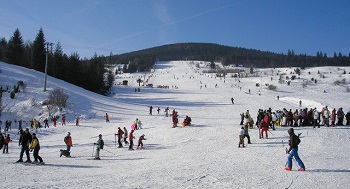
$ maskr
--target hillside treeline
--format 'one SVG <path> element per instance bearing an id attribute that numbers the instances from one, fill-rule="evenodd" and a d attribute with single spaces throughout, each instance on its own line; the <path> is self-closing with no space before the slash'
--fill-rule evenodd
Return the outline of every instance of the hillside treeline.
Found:
<path id="1" fill-rule="evenodd" d="M 40 29 L 34 41 L 24 41 L 18 28 L 8 41 L 4 38 L 0 38 L 0 61 L 36 70 L 45 73 L 46 55 L 46 51 L 48 54 L 48 64 L 47 73 L 51 76 L 81 87 L 90 91 L 96 92 L 101 94 L 105 94 L 110 86 L 107 85 L 112 82 L 105 82 L 105 74 L 108 73 L 104 66 L 110 60 L 106 57 L 96 55 L 92 57 L 94 58 L 81 60 L 78 53 L 73 53 L 69 55 L 64 53 L 59 42 L 55 44 L 50 44 L 45 41 L 43 30 Z"/>
<path id="2" fill-rule="evenodd" d="M 142 54 L 151 54 L 157 57 L 158 60 L 166 61 L 181 60 L 201 60 L 199 61 L 221 62 L 225 65 L 242 65 L 246 67 L 259 67 L 263 68 L 270 67 L 304 67 L 327 66 L 350 66 L 350 54 L 347 56 L 340 53 L 334 53 L 331 58 L 325 53 L 317 51 L 316 56 L 312 56 L 304 54 L 296 55 L 293 50 L 288 50 L 287 54 L 280 54 L 251 49 L 240 48 L 208 43 L 180 43 L 178 44 L 173 44 L 156 47 L 119 55 L 118 57 L 131 57 Z"/>

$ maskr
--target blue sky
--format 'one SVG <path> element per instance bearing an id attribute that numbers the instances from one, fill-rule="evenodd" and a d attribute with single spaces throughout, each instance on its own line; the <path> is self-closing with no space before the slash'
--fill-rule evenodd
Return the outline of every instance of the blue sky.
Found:
<path id="1" fill-rule="evenodd" d="M 336 51 L 348 56 L 350 52 L 350 0 L 310 0 L 306 1 L 298 0 L 172 0 L 33 0 L 29 1 L 23 0 L 0 0 L 0 37 L 4 37 L 8 40 L 13 34 L 16 28 L 20 29 L 23 39 L 33 41 L 42 26 L 47 41 L 54 43 L 60 42 L 66 55 L 76 51 L 81 58 L 93 56 L 95 52 L 99 55 L 119 54 L 173 43 L 196 42 L 214 43 L 236 47 L 241 47 L 279 53 L 287 53 L 288 49 L 293 49 L 296 54 L 304 53 L 315 56 L 317 51 L 322 51 L 330 57 Z"/>

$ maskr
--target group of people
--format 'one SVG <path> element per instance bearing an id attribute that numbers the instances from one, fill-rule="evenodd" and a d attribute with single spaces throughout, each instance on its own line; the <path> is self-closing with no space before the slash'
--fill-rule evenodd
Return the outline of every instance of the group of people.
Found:
<path id="1" fill-rule="evenodd" d="M 29 131 L 29 128 L 27 128 L 23 131 L 24 130 L 20 130 L 20 134 L 19 145 L 21 146 L 20 159 L 16 162 L 23 162 L 23 156 L 25 152 L 26 154 L 27 160 L 24 162 L 28 163 L 39 164 L 44 164 L 43 160 L 39 155 L 40 146 L 39 139 L 37 138 L 35 133 L 31 134 Z M 29 152 L 32 152 L 33 150 L 33 153 L 34 161 L 31 161 Z"/>
<path id="2" fill-rule="evenodd" d="M 316 127 L 325 126 L 329 127 L 330 126 L 339 126 L 346 125 L 350 125 L 350 110 L 345 114 L 342 107 L 337 110 L 334 108 L 330 111 L 327 105 L 320 110 L 313 108 L 295 109 L 295 111 L 289 110 L 289 111 L 284 107 L 282 111 L 278 110 L 274 113 L 270 108 L 269 110 L 270 122 L 269 126 L 274 130 L 276 126 L 311 126 Z M 249 124 L 250 128 L 253 128 L 254 122 L 252 118 L 248 112 L 241 114 L 241 121 L 240 125 L 244 125 L 244 122 Z M 264 111 L 261 109 L 259 109 L 257 115 L 256 122 L 257 127 L 261 121 L 264 117 Z M 343 121 L 345 117 L 345 122 Z"/>
<path id="3" fill-rule="evenodd" d="M 292 159 L 295 158 L 296 162 L 297 163 L 299 167 L 298 171 L 305 171 L 305 166 L 298 154 L 298 146 L 300 142 L 299 136 L 300 134 L 298 136 L 294 133 L 294 129 L 291 127 L 288 131 L 289 137 L 289 148 L 285 150 L 288 155 L 289 153 L 288 158 L 286 164 L 285 170 L 287 171 L 291 171 L 292 169 Z M 259 134 L 259 138 L 264 138 L 264 134 L 265 132 L 265 137 L 268 138 L 268 132 L 267 132 L 270 125 L 272 126 L 271 122 L 273 122 L 277 120 L 273 118 L 273 111 L 271 114 L 271 108 L 267 109 L 269 110 L 261 110 L 261 108 L 258 112 L 257 121 L 257 126 L 258 126 L 260 130 Z M 241 120 L 241 124 L 242 123 L 244 119 L 246 120 L 244 126 L 240 128 L 239 135 L 239 142 L 238 147 L 245 147 L 244 142 L 246 136 L 248 140 L 248 144 L 251 144 L 250 137 L 248 131 L 252 124 L 252 119 L 250 115 L 249 110 L 247 110 L 245 114 L 241 115 L 244 118 Z M 275 130 L 274 126 L 273 125 L 273 130 Z"/>

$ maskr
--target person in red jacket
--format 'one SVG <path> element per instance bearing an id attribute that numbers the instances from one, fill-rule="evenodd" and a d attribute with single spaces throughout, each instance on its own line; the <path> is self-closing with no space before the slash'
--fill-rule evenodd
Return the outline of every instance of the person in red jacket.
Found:
<path id="1" fill-rule="evenodd" d="M 134 150 L 133 147 L 133 142 L 134 138 L 135 138 L 133 134 L 134 130 L 131 130 L 130 134 L 129 135 L 129 142 L 130 140 L 129 145 L 129 150 Z"/>
<path id="2" fill-rule="evenodd" d="M 10 138 L 10 134 L 7 134 L 7 135 L 4 141 L 3 152 L 4 153 L 8 153 L 8 145 L 12 140 Z"/>
<path id="3" fill-rule="evenodd" d="M 119 144 L 118 148 L 122 148 L 123 146 L 121 140 L 122 139 L 124 134 L 123 130 L 119 127 L 118 128 L 118 132 L 115 134 L 118 135 L 118 146 Z"/>
<path id="4" fill-rule="evenodd" d="M 270 119 L 268 113 L 265 113 L 263 120 L 262 120 L 260 125 L 261 131 L 260 136 L 261 134 L 261 138 L 265 138 L 263 136 L 264 131 L 267 139 L 268 137 L 268 133 L 267 133 L 270 121 Z"/>

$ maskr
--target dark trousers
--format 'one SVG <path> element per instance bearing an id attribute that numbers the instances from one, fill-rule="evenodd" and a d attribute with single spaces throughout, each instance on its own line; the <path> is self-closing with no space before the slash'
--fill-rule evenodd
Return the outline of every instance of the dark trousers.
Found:
<path id="1" fill-rule="evenodd" d="M 34 149 L 33 156 L 34 156 L 34 160 L 36 161 L 40 160 L 38 161 L 43 162 L 43 160 L 39 155 L 39 149 Z"/>
<path id="2" fill-rule="evenodd" d="M 8 144 L 5 143 L 3 147 L 3 153 L 8 153 Z"/>
<path id="3" fill-rule="evenodd" d="M 23 160 L 23 155 L 25 151 L 27 158 L 27 160 L 30 160 L 29 147 L 27 146 L 22 146 L 20 154 L 20 160 Z"/>
<path id="4" fill-rule="evenodd" d="M 251 143 L 249 134 L 246 134 L 245 133 L 244 138 L 247 137 L 248 139 L 248 144 L 250 144 Z"/>
<path id="5" fill-rule="evenodd" d="M 129 150 L 133 149 L 133 140 L 130 140 Z"/>
<path id="6" fill-rule="evenodd" d="M 127 142 L 127 138 L 125 136 L 124 140 L 124 143 L 126 144 L 130 144 Z"/>
<path id="7" fill-rule="evenodd" d="M 119 147 L 122 147 L 121 138 L 118 138 L 118 143 Z"/>

